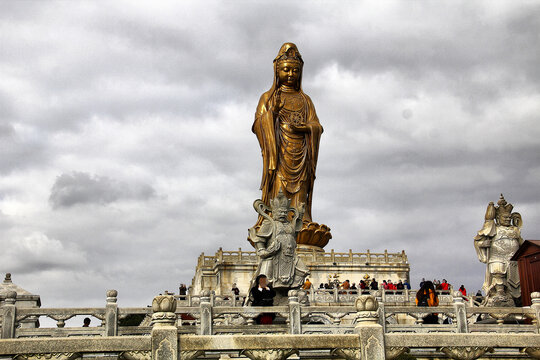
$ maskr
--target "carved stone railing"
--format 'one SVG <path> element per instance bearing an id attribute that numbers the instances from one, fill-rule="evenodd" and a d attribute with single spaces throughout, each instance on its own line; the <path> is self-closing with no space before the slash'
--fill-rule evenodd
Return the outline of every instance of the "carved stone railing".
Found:
<path id="1" fill-rule="evenodd" d="M 361 253 L 352 252 L 352 249 L 347 252 L 335 252 L 333 249 L 328 252 L 308 251 L 299 251 L 298 256 L 308 263 L 331 264 L 335 263 L 340 264 L 408 264 L 408 258 L 404 251 L 397 253 L 390 253 L 386 250 L 382 253 L 372 253 L 369 251 Z M 259 259 L 255 251 L 244 251 L 240 249 L 237 251 L 223 251 L 221 247 L 213 256 L 208 256 L 203 253 L 198 257 L 198 266 L 212 266 L 217 263 L 230 263 L 257 264 Z"/>
<path id="2" fill-rule="evenodd" d="M 141 335 L 150 333 L 150 328 L 134 326 L 120 326 L 123 320 L 132 315 L 138 315 L 140 319 L 151 316 L 151 308 L 118 308 L 117 303 L 117 290 L 108 290 L 105 307 L 101 308 L 19 308 L 15 306 L 17 293 L 8 291 L 5 303 L 0 309 L 2 320 L 1 338 L 50 337 L 81 336 L 106 336 L 129 335 Z M 101 326 L 85 327 L 66 327 L 66 322 L 78 316 L 91 316 L 101 321 Z M 41 318 L 42 322 L 48 322 L 44 318 L 49 319 L 56 322 L 56 328 L 40 328 L 20 327 L 19 324 L 30 317 L 37 320 Z"/>
<path id="3" fill-rule="evenodd" d="M 175 321 L 179 333 L 208 335 L 213 334 L 256 334 L 260 333 L 327 334 L 349 334 L 353 332 L 356 313 L 356 306 L 344 303 L 338 304 L 307 304 L 301 290 L 291 292 L 288 305 L 271 307 L 245 307 L 231 304 L 229 299 L 221 303 L 209 290 L 198 296 L 197 305 L 182 306 L 182 301 L 176 300 Z M 433 308 L 417 307 L 409 303 L 382 302 L 381 293 L 376 293 L 380 305 L 378 309 L 379 323 L 383 328 L 385 333 L 477 333 L 481 332 L 500 333 L 539 333 L 540 297 L 536 292 L 532 294 L 533 306 L 524 308 L 498 308 L 478 306 L 472 307 L 465 305 L 463 297 L 459 293 L 455 293 L 452 301 Z M 16 309 L 12 303 L 15 297 L 9 297 L 0 312 L 3 320 L 2 331 L 2 338 L 92 336 L 108 336 L 149 335 L 151 331 L 150 316 L 153 311 L 149 308 L 118 308 L 116 302 L 116 291 L 108 291 L 106 308 L 44 308 Z M 102 320 L 102 325 L 98 327 L 65 327 L 65 321 L 78 315 L 90 315 Z M 47 317 L 56 320 L 57 328 L 21 328 L 18 323 L 29 317 Z M 260 326 L 256 324 L 257 317 L 263 313 L 272 313 L 276 318 L 273 325 Z M 137 326 L 121 326 L 122 320 L 131 315 L 135 315 L 144 320 Z M 430 313 L 438 313 L 439 324 L 423 324 L 423 318 Z M 345 296 L 337 290 L 331 296 Z M 355 295 L 355 301 L 364 296 Z"/>
<path id="4" fill-rule="evenodd" d="M 336 289 L 322 289 L 313 287 L 306 291 L 310 303 L 323 305 L 332 304 L 341 304 L 352 305 L 358 296 L 363 295 L 370 295 L 378 297 L 382 302 L 389 303 L 404 303 L 415 304 L 415 299 L 417 290 L 388 290 Z M 211 291 L 210 295 L 212 306 L 243 306 L 247 294 L 243 293 L 236 295 L 232 294 L 234 293 L 218 295 Z M 178 306 L 199 306 L 200 302 L 200 295 L 187 294 L 185 295 L 175 295 L 178 301 Z M 437 291 L 440 304 L 451 304 L 453 301 L 452 289 L 448 291 Z M 476 300 L 474 296 L 461 296 L 465 301 L 466 306 L 479 306 L 480 302 Z"/>
<path id="5" fill-rule="evenodd" d="M 70 360 L 107 355 L 109 359 L 138 360 L 172 360 L 201 358 L 207 355 L 212 358 L 232 356 L 257 360 L 270 359 L 286 359 L 294 355 L 298 358 L 336 359 L 368 359 L 373 360 L 394 359 L 406 352 L 425 358 L 477 359 L 482 358 L 515 359 L 526 357 L 540 359 L 540 333 L 501 334 L 477 333 L 434 333 L 429 335 L 413 333 L 386 333 L 381 323 L 386 316 L 386 311 L 372 295 L 357 297 L 354 307 L 345 306 L 342 310 L 346 315 L 336 314 L 332 321 L 351 328 L 351 332 L 346 334 L 305 334 L 303 328 L 305 315 L 317 311 L 327 315 L 330 311 L 335 311 L 336 307 L 319 307 L 309 310 L 309 306 L 302 307 L 298 301 L 298 293 L 292 290 L 289 294 L 289 306 L 246 309 L 245 315 L 254 316 L 260 312 L 272 312 L 289 321 L 285 323 L 286 333 L 274 334 L 215 334 L 213 318 L 219 319 L 222 314 L 238 313 L 238 307 L 225 308 L 211 307 L 208 293 L 203 294 L 200 307 L 194 314 L 200 320 L 200 334 L 186 334 L 182 332 L 183 324 L 178 324 L 178 311 L 177 302 L 172 295 L 157 295 L 152 304 L 152 325 L 149 335 L 133 336 L 108 336 L 57 338 L 25 338 L 0 340 L 0 358 L 35 360 L 47 359 Z M 467 312 L 463 305 L 456 301 L 456 318 L 467 319 Z M 536 301 L 531 308 L 537 320 L 540 293 L 533 297 Z M 451 312 L 450 308 L 439 307 L 428 309 L 432 311 Z M 410 307 L 393 310 L 413 312 Z M 532 315 L 526 308 L 520 315 Z M 260 326 L 261 332 L 266 332 L 268 326 Z M 343 324 L 348 317 L 352 321 L 348 324 Z M 508 311 L 516 316 L 520 312 Z M 498 323 L 499 328 L 506 325 Z"/>

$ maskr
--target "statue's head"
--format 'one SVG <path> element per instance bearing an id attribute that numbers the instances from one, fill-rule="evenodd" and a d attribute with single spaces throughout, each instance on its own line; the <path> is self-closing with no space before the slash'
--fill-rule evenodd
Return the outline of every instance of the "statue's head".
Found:
<path id="1" fill-rule="evenodd" d="M 496 216 L 497 222 L 499 225 L 506 226 L 510 226 L 512 223 L 512 215 L 513 205 L 508 203 L 507 202 L 504 198 L 503 194 L 501 194 L 500 198 L 497 203 L 498 205 L 496 209 Z"/>
<path id="2" fill-rule="evenodd" d="M 286 43 L 282 45 L 277 56 L 274 60 L 274 70 L 275 74 L 274 85 L 276 89 L 283 85 L 297 89 L 295 90 L 300 90 L 303 65 L 303 60 L 295 44 L 291 43 Z"/>
<path id="3" fill-rule="evenodd" d="M 272 218 L 277 221 L 286 222 L 289 214 L 291 200 L 286 197 L 280 188 L 279 194 L 275 198 L 270 200 L 270 205 L 272 214 Z"/>

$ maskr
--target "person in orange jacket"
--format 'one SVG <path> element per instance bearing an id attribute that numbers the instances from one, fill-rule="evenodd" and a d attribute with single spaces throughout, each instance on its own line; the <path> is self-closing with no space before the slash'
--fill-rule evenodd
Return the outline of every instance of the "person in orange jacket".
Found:
<path id="1" fill-rule="evenodd" d="M 435 307 L 439 305 L 439 300 L 433 284 L 431 281 L 425 281 L 421 289 L 417 292 L 415 301 L 417 306 Z M 424 324 L 438 324 L 438 313 L 432 313 L 424 317 Z"/>

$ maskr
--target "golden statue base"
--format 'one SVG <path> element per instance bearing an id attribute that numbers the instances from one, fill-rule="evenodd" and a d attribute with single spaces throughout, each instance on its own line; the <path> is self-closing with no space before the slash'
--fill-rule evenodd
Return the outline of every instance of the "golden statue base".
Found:
<path id="1" fill-rule="evenodd" d="M 328 226 L 323 224 L 319 224 L 315 222 L 305 222 L 302 229 L 298 234 L 296 241 L 297 243 L 297 251 L 309 252 L 313 251 L 317 251 L 324 252 L 323 248 L 327 245 L 329 241 L 332 237 L 330 230 L 331 230 Z"/>

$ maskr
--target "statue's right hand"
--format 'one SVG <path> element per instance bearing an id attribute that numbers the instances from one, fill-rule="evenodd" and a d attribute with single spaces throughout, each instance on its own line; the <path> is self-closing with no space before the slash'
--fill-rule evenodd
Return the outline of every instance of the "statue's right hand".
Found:
<path id="1" fill-rule="evenodd" d="M 278 89 L 275 96 L 273 103 L 271 107 L 272 111 L 276 116 L 284 106 L 285 105 L 285 101 L 281 99 L 281 89 Z"/>
<path id="2" fill-rule="evenodd" d="M 265 249 L 258 249 L 256 253 L 257 253 L 257 255 L 263 259 L 265 259 L 269 257 L 270 255 L 269 251 Z"/>
<path id="3" fill-rule="evenodd" d="M 478 245 L 483 248 L 487 248 L 491 246 L 492 242 L 492 240 L 487 238 L 483 240 L 482 240 L 480 244 Z"/>
<path id="4" fill-rule="evenodd" d="M 270 255 L 268 256 L 273 255 L 279 251 L 281 243 L 276 243 L 271 246 L 267 248 L 267 250 L 269 254 Z"/>

